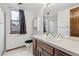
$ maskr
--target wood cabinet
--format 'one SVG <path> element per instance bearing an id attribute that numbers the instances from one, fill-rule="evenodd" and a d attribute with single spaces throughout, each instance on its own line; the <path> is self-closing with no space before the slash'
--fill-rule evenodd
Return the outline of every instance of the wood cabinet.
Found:
<path id="1" fill-rule="evenodd" d="M 37 56 L 37 40 L 35 39 L 33 39 L 33 55 L 36 56 Z"/>
<path id="2" fill-rule="evenodd" d="M 73 36 L 79 37 L 79 7 L 75 8 L 70 10 L 70 35 Z"/>
<path id="3" fill-rule="evenodd" d="M 33 39 L 33 52 L 34 56 L 68 56 L 70 55 L 60 50 L 56 49 L 56 48 L 49 45 L 39 40 L 35 39 Z"/>
<path id="4" fill-rule="evenodd" d="M 40 52 L 36 54 L 46 56 L 53 55 L 53 48 L 45 43 L 38 40 L 37 41 L 37 51 L 38 51 Z"/>
<path id="5" fill-rule="evenodd" d="M 39 46 L 37 46 L 37 54 L 38 56 L 42 56 L 42 48 Z"/>

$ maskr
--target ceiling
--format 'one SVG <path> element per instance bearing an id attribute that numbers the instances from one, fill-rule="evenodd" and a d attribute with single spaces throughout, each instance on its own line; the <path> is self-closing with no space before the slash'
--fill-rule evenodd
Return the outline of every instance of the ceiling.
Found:
<path id="1" fill-rule="evenodd" d="M 28 10 L 32 12 L 37 15 L 39 11 L 40 11 L 44 4 L 40 3 L 22 3 L 22 6 L 23 8 Z M 0 3 L 0 5 L 2 5 L 6 7 L 11 8 L 19 9 L 19 7 L 18 3 Z"/>
<path id="2" fill-rule="evenodd" d="M 48 12 L 52 13 L 53 15 L 56 14 L 56 13 L 64 10 L 74 6 L 79 5 L 79 3 L 56 3 L 52 5 L 49 5 L 49 6 L 45 8 L 45 14 Z"/>
<path id="3" fill-rule="evenodd" d="M 46 8 L 45 9 L 45 13 L 49 12 L 54 15 L 55 14 L 58 12 L 62 11 L 63 10 L 67 9 L 76 5 L 79 5 L 79 3 L 48 3 Z M 28 10 L 32 12 L 36 15 L 38 15 L 42 8 L 45 7 L 45 4 L 41 3 L 22 3 L 22 6 L 23 8 Z M 0 5 L 2 5 L 9 8 L 14 8 L 18 9 L 19 7 L 18 3 L 0 3 Z"/>

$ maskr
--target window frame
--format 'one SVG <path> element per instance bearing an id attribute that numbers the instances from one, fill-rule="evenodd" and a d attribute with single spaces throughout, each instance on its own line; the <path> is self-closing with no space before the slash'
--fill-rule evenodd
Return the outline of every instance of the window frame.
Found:
<path id="1" fill-rule="evenodd" d="M 12 15 L 11 12 L 14 11 L 20 12 L 18 11 L 20 10 L 11 10 L 10 13 L 10 34 L 19 34 L 20 32 L 20 27 L 18 31 L 12 31 L 12 17 L 11 19 Z M 19 21 L 19 27 L 20 25 L 20 19 Z"/>

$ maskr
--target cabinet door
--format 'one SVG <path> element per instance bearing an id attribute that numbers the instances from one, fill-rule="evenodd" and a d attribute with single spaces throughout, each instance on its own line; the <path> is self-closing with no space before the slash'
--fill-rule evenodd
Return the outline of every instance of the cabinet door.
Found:
<path id="1" fill-rule="evenodd" d="M 45 56 L 53 56 L 51 54 L 44 50 L 42 50 L 42 55 Z"/>
<path id="2" fill-rule="evenodd" d="M 38 46 L 37 47 L 37 56 L 42 56 L 42 48 Z"/>
<path id="3" fill-rule="evenodd" d="M 47 51 L 38 45 L 37 46 L 37 55 L 40 56 L 51 56 L 50 52 L 49 54 L 48 52 L 49 51 Z"/>
<path id="4" fill-rule="evenodd" d="M 48 55 L 52 55 L 53 57 L 54 53 L 53 52 L 54 48 L 47 44 L 38 40 L 37 39 L 37 44 L 39 48 L 40 46 L 42 50 L 42 54 L 48 56 Z"/>
<path id="5" fill-rule="evenodd" d="M 47 44 L 38 40 L 37 39 L 37 44 L 44 50 L 46 51 L 52 55 L 53 55 L 53 50 L 54 48 Z"/>

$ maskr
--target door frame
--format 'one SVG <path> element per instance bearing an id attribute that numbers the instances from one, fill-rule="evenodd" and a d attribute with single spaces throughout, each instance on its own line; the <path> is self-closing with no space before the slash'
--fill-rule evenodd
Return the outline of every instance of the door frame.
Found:
<path id="1" fill-rule="evenodd" d="M 4 17 L 4 50 L 1 56 L 3 56 L 3 55 L 6 51 L 6 13 L 7 12 L 3 11 Z M 3 10 L 3 9 L 2 8 L 2 10 Z"/>

